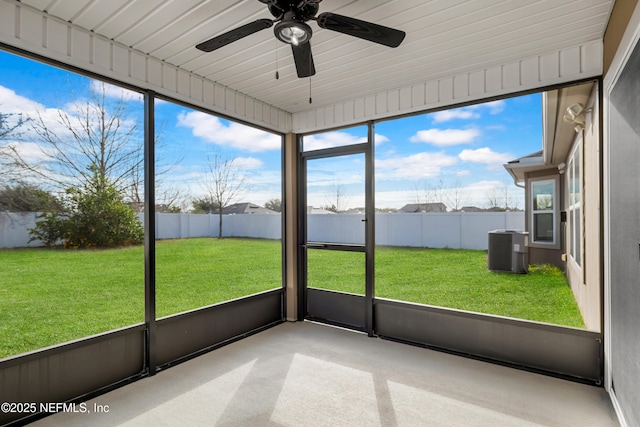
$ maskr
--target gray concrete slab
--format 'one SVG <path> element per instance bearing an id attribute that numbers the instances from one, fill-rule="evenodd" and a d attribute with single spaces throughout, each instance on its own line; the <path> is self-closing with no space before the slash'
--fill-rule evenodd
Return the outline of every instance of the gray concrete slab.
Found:
<path id="1" fill-rule="evenodd" d="M 283 324 L 275 327 L 86 402 L 87 413 L 58 413 L 33 424 L 37 426 L 144 426 L 207 425 L 250 426 L 473 426 L 619 426 L 607 393 L 603 389 L 398 343 L 368 337 L 363 334 L 309 322 Z"/>

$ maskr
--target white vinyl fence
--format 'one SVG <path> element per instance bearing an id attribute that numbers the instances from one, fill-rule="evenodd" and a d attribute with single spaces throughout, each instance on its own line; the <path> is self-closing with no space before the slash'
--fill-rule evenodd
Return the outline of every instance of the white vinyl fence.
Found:
<path id="1" fill-rule="evenodd" d="M 156 238 L 161 239 L 204 237 L 217 237 L 219 232 L 219 215 L 181 213 L 177 214 L 167 213 L 156 213 Z M 223 237 L 247 237 L 271 239 L 281 239 L 281 214 L 240 214 L 238 215 L 223 215 Z M 144 216 L 140 214 L 141 222 Z"/>
<path id="2" fill-rule="evenodd" d="M 29 243 L 30 236 L 28 230 L 36 225 L 36 219 L 37 213 L 19 213 L 0 211 L 0 248 L 26 247 L 29 246 L 34 247 L 41 246 L 41 242 L 33 242 Z"/>
<path id="3" fill-rule="evenodd" d="M 487 249 L 488 232 L 497 229 L 524 230 L 525 220 L 524 212 L 481 212 L 477 213 L 380 213 L 376 215 L 376 245 L 445 248 Z M 363 214 L 310 214 L 308 218 L 308 240 L 340 243 L 363 244 L 365 226 Z M 156 238 L 161 239 L 168 239 L 202 237 L 217 237 L 219 217 L 214 215 L 179 213 L 156 213 Z M 273 239 L 281 239 L 281 216 L 277 214 L 249 214 L 245 215 L 223 215 L 223 237 L 247 237 Z M 40 242 L 29 242 L 28 229 L 35 227 L 37 213 L 18 213 L 0 212 L 0 248 L 40 246 Z M 141 222 L 144 215 L 139 215 Z"/>

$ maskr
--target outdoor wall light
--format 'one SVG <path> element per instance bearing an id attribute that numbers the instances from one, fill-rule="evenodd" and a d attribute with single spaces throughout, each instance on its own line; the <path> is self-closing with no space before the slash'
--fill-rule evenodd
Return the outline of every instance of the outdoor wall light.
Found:
<path id="1" fill-rule="evenodd" d="M 291 44 L 295 46 L 308 42 L 312 35 L 312 30 L 310 26 L 303 22 L 297 21 L 293 19 L 285 19 L 276 24 L 274 28 L 275 36 L 284 43 Z"/>
<path id="2" fill-rule="evenodd" d="M 560 174 L 564 174 L 566 165 L 567 164 L 563 162 L 557 165 L 559 173 Z"/>
<path id="3" fill-rule="evenodd" d="M 578 103 L 574 103 L 567 108 L 566 113 L 564 117 L 566 122 L 573 122 L 580 114 L 583 110 L 584 108 L 582 104 Z"/>
<path id="4" fill-rule="evenodd" d="M 579 132 L 585 128 L 585 120 L 584 113 L 592 110 L 585 111 L 583 104 L 577 103 L 571 105 L 567 108 L 566 113 L 563 118 L 565 122 L 575 125 L 573 129 L 577 132 L 575 133 Z"/>

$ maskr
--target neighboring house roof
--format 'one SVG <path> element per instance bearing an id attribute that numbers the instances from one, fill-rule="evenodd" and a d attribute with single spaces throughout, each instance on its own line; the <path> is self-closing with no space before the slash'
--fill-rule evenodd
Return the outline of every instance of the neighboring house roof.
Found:
<path id="1" fill-rule="evenodd" d="M 237 203 L 228 206 L 222 209 L 222 214 L 242 214 L 269 213 L 278 213 L 270 209 L 262 207 L 252 203 Z"/>
<path id="2" fill-rule="evenodd" d="M 155 212 L 162 213 L 174 213 L 175 211 L 173 206 L 165 204 L 156 204 L 155 207 Z M 127 204 L 136 212 L 144 212 L 144 202 L 131 202 Z"/>
<path id="3" fill-rule="evenodd" d="M 447 206 L 441 202 L 436 203 L 427 203 L 407 204 L 400 209 L 399 212 L 409 213 L 420 212 L 447 212 Z"/>
<path id="4" fill-rule="evenodd" d="M 474 206 L 465 206 L 460 209 L 461 212 L 483 212 L 487 210 L 485 209 Z"/>
<path id="5" fill-rule="evenodd" d="M 352 208 L 345 211 L 345 213 L 349 213 L 358 214 L 365 213 L 365 208 L 363 207 L 355 207 L 357 208 Z"/>
<path id="6" fill-rule="evenodd" d="M 321 208 L 316 208 L 312 206 L 307 206 L 307 213 L 310 214 L 334 214 L 334 212 Z"/>

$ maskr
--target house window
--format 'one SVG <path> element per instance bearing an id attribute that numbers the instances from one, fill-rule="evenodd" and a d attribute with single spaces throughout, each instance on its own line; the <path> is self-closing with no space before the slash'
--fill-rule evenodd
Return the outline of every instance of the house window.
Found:
<path id="1" fill-rule="evenodd" d="M 555 244 L 556 240 L 556 232 L 555 228 L 556 218 L 556 180 L 549 180 L 533 181 L 531 185 L 532 203 L 532 226 L 533 232 L 532 240 L 534 243 Z"/>
<path id="2" fill-rule="evenodd" d="M 581 165 L 582 161 L 581 143 L 577 143 L 575 148 L 570 158 L 568 165 L 568 177 L 569 209 L 568 222 L 569 236 L 568 240 L 570 257 L 579 265 L 581 265 L 582 247 L 582 171 Z"/>

